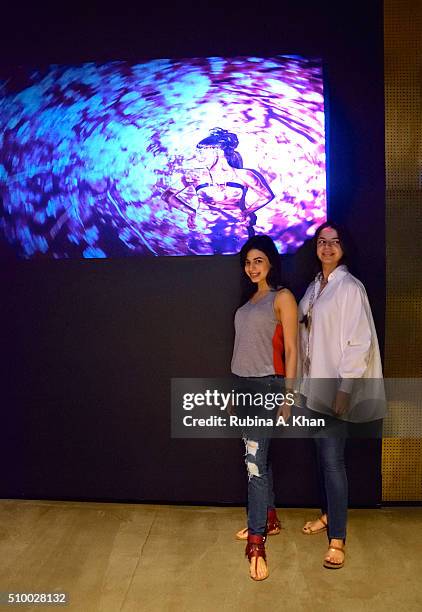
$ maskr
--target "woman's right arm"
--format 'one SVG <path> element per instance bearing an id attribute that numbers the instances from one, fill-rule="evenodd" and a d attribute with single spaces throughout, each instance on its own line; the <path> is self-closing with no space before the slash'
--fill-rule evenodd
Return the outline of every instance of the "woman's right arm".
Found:
<path id="1" fill-rule="evenodd" d="M 245 183 L 248 188 L 245 200 L 245 212 L 249 214 L 258 210 L 273 200 L 275 196 L 271 189 L 263 177 L 259 172 L 247 169 L 238 172 L 243 172 L 243 176 L 245 180 Z"/>

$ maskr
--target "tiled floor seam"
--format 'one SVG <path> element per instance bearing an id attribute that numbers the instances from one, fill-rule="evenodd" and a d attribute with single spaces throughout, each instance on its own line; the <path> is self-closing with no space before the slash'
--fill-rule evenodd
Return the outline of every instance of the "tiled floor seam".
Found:
<path id="1" fill-rule="evenodd" d="M 133 581 L 140 563 L 143 553 L 145 547 L 147 543 L 154 525 L 157 519 L 158 511 L 156 511 L 150 525 L 148 532 L 140 550 L 139 557 L 138 555 L 138 560 L 134 569 L 133 570 L 131 578 L 129 584 L 127 588 L 121 605 L 118 612 L 123 612 L 125 606 L 128 594 L 132 586 Z"/>

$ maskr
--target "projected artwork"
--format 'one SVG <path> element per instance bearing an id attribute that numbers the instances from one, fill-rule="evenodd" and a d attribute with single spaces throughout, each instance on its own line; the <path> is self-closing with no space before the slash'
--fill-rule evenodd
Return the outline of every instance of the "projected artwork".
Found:
<path id="1" fill-rule="evenodd" d="M 250 235 L 266 233 L 273 237 L 281 253 L 294 252 L 326 217 L 325 139 L 322 70 L 319 62 L 302 58 L 279 56 L 271 58 L 211 58 L 176 60 L 154 60 L 136 64 L 120 62 L 74 66 L 50 66 L 47 70 L 28 72 L 24 77 L 7 79 L 0 83 L 0 237 L 19 257 L 84 258 L 139 256 L 235 254 Z"/>

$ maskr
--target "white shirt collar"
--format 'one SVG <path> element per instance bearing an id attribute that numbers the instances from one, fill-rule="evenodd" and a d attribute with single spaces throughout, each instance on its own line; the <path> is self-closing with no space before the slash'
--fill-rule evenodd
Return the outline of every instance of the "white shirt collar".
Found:
<path id="1" fill-rule="evenodd" d="M 345 276 L 348 272 L 347 265 L 343 264 L 338 266 L 329 274 L 327 281 L 329 282 L 335 279 L 339 280 Z M 321 281 L 322 276 L 322 272 L 319 272 L 316 277 L 315 281 Z"/>

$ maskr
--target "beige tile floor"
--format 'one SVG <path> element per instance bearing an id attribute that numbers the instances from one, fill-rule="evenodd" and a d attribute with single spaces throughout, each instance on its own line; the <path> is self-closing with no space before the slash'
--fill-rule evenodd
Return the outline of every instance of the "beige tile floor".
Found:
<path id="1" fill-rule="evenodd" d="M 232 535 L 243 525 L 244 511 L 240 508 L 2 500 L 0 504 L 0 591 L 49 592 L 68 592 L 70 605 L 60 607 L 25 605 L 6 609 L 45 610 L 79 610 L 84 612 L 155 611 L 183 612 L 216 611 L 278 611 L 393 612 L 422 610 L 422 508 L 391 508 L 379 510 L 350 510 L 346 565 L 342 570 L 330 571 L 321 566 L 326 545 L 325 535 L 303 536 L 300 531 L 303 522 L 316 515 L 316 510 L 292 509 L 279 511 L 285 528 L 280 535 L 269 539 L 267 550 L 271 575 L 268 580 L 257 584 L 248 578 L 247 563 L 243 556 L 244 545 L 234 540 Z"/>

